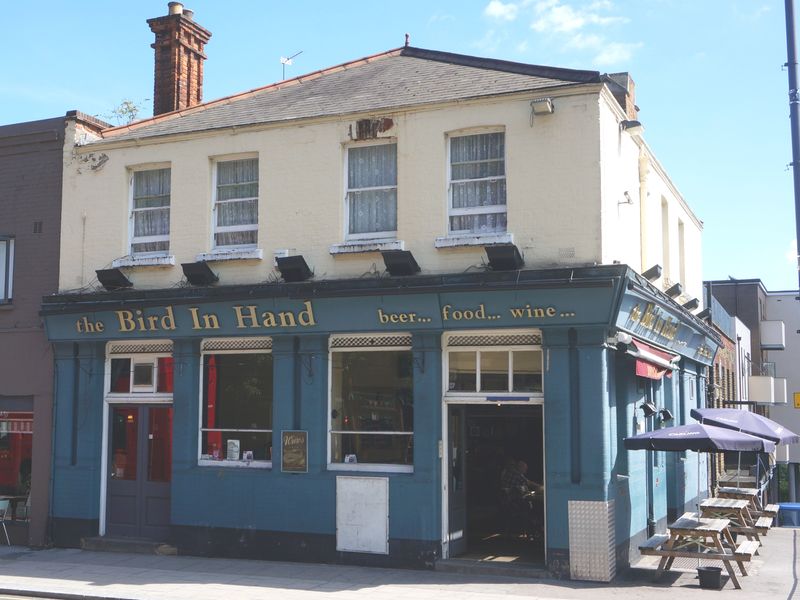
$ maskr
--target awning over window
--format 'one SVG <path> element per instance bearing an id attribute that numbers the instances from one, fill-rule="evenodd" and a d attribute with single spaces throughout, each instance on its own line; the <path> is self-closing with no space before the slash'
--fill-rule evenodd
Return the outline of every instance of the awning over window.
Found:
<path id="1" fill-rule="evenodd" d="M 671 377 L 673 368 L 676 368 L 679 357 L 655 348 L 638 340 L 632 339 L 632 347 L 628 348 L 628 353 L 636 358 L 636 375 L 650 379 L 659 380 L 666 376 Z"/>

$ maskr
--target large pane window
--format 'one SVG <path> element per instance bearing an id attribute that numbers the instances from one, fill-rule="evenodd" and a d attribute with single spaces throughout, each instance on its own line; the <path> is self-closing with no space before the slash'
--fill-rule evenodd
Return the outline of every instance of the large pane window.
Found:
<path id="1" fill-rule="evenodd" d="M 503 132 L 450 137 L 449 182 L 449 233 L 457 235 L 506 232 L 507 226 L 505 154 L 505 140 Z"/>
<path id="2" fill-rule="evenodd" d="M 399 465 L 413 466 L 413 365 L 411 349 L 369 351 L 333 351 L 331 357 L 332 378 L 330 426 L 331 432 L 331 463 Z"/>
<path id="3" fill-rule="evenodd" d="M 258 207 L 259 185 L 258 158 L 242 159 L 243 160 L 221 161 L 216 163 L 216 184 L 214 210 L 214 247 L 256 247 L 258 240 Z"/>
<path id="4" fill-rule="evenodd" d="M 167 254 L 169 250 L 170 212 L 170 186 L 171 168 L 150 170 L 134 171 L 132 181 L 132 198 L 131 227 L 132 231 L 131 248 L 131 254 Z"/>
<path id="5" fill-rule="evenodd" d="M 203 355 L 203 392 L 202 401 L 201 460 L 218 461 L 222 464 L 250 465 L 272 461 L 273 360 L 271 353 L 219 353 Z"/>
<path id="6" fill-rule="evenodd" d="M 369 238 L 395 237 L 397 227 L 397 145 L 393 143 L 347 148 L 347 178 L 348 238 L 352 239 Z"/>
<path id="7" fill-rule="evenodd" d="M 28 495 L 30 491 L 32 462 L 33 414 L 29 412 L 0 412 L 0 493 L 12 495 Z"/>
<path id="8" fill-rule="evenodd" d="M 11 302 L 12 298 L 13 284 L 14 248 L 14 239 L 9 237 L 0 236 L 0 304 Z"/>

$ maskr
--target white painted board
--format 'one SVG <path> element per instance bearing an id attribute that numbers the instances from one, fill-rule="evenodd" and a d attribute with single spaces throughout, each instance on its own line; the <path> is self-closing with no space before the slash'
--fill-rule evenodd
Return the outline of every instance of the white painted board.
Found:
<path id="1" fill-rule="evenodd" d="M 338 551 L 388 554 L 389 524 L 389 479 L 384 477 L 357 477 L 341 476 L 336 478 L 336 546 Z"/>

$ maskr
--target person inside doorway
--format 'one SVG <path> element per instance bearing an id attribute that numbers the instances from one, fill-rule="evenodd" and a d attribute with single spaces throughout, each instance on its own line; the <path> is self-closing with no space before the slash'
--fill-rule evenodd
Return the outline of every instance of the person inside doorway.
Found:
<path id="1" fill-rule="evenodd" d="M 527 537 L 536 537 L 540 534 L 543 523 L 543 498 L 544 486 L 527 478 L 528 466 L 525 461 L 510 459 L 502 471 L 500 479 L 503 502 L 509 510 L 516 529 L 520 530 Z"/>

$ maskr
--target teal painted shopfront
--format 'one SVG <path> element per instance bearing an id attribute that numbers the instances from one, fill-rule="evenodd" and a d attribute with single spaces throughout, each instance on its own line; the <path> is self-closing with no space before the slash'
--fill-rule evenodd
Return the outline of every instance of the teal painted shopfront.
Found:
<path id="1" fill-rule="evenodd" d="M 120 536 L 170 543 L 185 554 L 429 567 L 438 559 L 491 551 L 492 540 L 504 540 L 502 551 L 523 553 L 558 573 L 579 576 L 585 560 L 576 537 L 582 518 L 605 527 L 608 576 L 627 565 L 638 540 L 697 498 L 697 463 L 658 453 L 627 453 L 620 442 L 625 436 L 664 425 L 662 415 L 644 416 L 643 403 L 668 410 L 675 424 L 686 422 L 691 408 L 704 405 L 706 369 L 719 343 L 710 329 L 623 265 L 577 269 L 463 274 L 62 295 L 44 298 L 43 313 L 56 360 L 55 438 L 51 532 L 56 546 L 79 546 L 85 537 Z M 509 498 L 502 482 L 509 465 L 523 463 L 534 486 L 526 510 Z"/>

